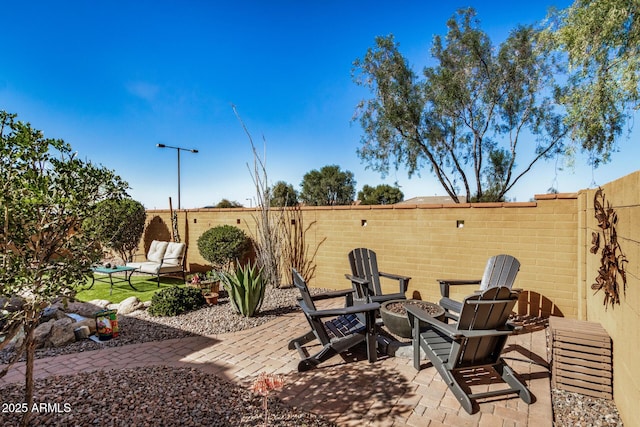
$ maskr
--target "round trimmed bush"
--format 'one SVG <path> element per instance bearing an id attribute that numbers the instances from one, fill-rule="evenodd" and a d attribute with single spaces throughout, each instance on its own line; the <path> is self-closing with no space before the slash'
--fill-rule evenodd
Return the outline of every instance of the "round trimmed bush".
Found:
<path id="1" fill-rule="evenodd" d="M 244 231 L 234 226 L 228 225 L 223 225 L 211 228 L 202 234 L 198 239 L 197 243 L 200 254 L 206 260 L 217 270 L 229 270 L 230 266 L 237 259 L 241 260 L 246 255 L 250 248 L 251 241 Z"/>

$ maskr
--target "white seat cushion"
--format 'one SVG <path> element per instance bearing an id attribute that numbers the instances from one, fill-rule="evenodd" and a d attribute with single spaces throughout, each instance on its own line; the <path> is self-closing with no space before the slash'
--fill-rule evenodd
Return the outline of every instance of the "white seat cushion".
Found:
<path id="1" fill-rule="evenodd" d="M 163 259 L 163 266 L 179 266 L 181 265 L 185 244 L 181 243 L 170 242 L 167 246 Z"/>
<path id="2" fill-rule="evenodd" d="M 151 244 L 147 256 L 147 260 L 152 262 L 161 263 L 165 254 L 169 242 L 166 242 L 154 240 Z"/>
<path id="3" fill-rule="evenodd" d="M 150 274 L 157 275 L 160 270 L 160 263 L 152 262 L 136 262 L 134 263 L 127 263 L 126 265 L 129 267 L 133 267 L 137 269 L 136 272 L 138 272 Z"/>

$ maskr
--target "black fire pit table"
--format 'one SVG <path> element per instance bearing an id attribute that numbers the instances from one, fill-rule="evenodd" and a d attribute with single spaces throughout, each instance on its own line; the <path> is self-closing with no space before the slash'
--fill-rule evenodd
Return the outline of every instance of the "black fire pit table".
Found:
<path id="1" fill-rule="evenodd" d="M 426 301 L 413 299 L 399 299 L 385 302 L 381 304 L 380 314 L 385 327 L 393 334 L 403 338 L 412 338 L 412 333 L 411 326 L 404 306 L 408 304 L 412 304 L 424 310 L 433 317 L 444 321 L 445 310 L 437 304 Z"/>

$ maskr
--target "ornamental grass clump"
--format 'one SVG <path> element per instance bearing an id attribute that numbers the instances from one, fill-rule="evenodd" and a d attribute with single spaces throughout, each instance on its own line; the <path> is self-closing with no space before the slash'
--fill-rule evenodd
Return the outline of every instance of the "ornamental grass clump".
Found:
<path id="1" fill-rule="evenodd" d="M 244 266 L 238 266 L 233 273 L 225 273 L 221 275 L 223 285 L 236 312 L 246 317 L 252 317 L 259 311 L 265 294 L 266 283 L 262 275 L 263 268 L 257 269 L 255 265 L 249 263 Z"/>

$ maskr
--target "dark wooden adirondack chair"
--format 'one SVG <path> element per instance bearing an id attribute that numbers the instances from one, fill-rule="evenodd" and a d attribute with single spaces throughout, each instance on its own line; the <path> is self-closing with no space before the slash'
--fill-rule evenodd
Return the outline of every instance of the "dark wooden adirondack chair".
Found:
<path id="1" fill-rule="evenodd" d="M 406 307 L 412 328 L 414 355 L 414 367 L 420 371 L 420 348 L 424 350 L 429 359 L 463 407 L 470 414 L 476 411 L 471 399 L 475 399 L 518 393 L 519 397 L 529 405 L 532 401 L 531 394 L 524 384 L 517 379 L 513 371 L 500 356 L 508 336 L 513 333 L 513 327 L 506 322 L 518 298 L 518 294 L 505 287 L 494 287 L 480 294 L 472 295 L 463 300 L 458 324 L 447 324 L 430 316 L 424 311 L 415 306 L 410 305 Z M 495 371 L 510 387 L 473 394 L 464 390 L 456 375 L 461 371 L 476 378 L 487 378 L 486 372 L 491 369 Z"/>
<path id="2" fill-rule="evenodd" d="M 479 291 L 481 292 L 494 287 L 502 286 L 511 289 L 520 267 L 520 262 L 513 256 L 501 254 L 491 257 L 487 262 L 482 279 L 476 280 L 462 280 L 438 279 L 442 298 L 438 303 L 443 307 L 447 313 L 447 317 L 457 320 L 457 315 L 450 313 L 452 312 L 459 313 L 462 307 L 462 303 L 449 298 L 450 286 L 463 285 L 479 285 Z"/>
<path id="3" fill-rule="evenodd" d="M 378 270 L 377 257 L 375 251 L 365 248 L 358 248 L 351 251 L 348 256 L 351 269 L 351 275 L 345 274 L 346 278 L 351 281 L 357 294 L 359 289 L 363 289 L 367 292 L 366 299 L 371 302 L 383 302 L 396 299 L 406 299 L 405 293 L 407 290 L 410 277 L 387 273 Z M 383 294 L 380 277 L 398 281 L 399 293 Z"/>
<path id="4" fill-rule="evenodd" d="M 301 296 L 298 300 L 312 331 L 290 341 L 288 346 L 290 350 L 297 349 L 302 359 L 298 365 L 299 373 L 313 368 L 334 355 L 344 352 L 361 343 L 366 341 L 368 361 L 374 363 L 377 359 L 376 347 L 377 337 L 375 315 L 380 306 L 377 302 L 357 305 L 351 305 L 353 290 L 338 291 L 311 296 L 306 283 L 294 268 L 293 273 L 294 285 L 301 291 Z M 343 308 L 318 310 L 313 302 L 317 300 L 346 297 L 347 305 Z M 317 338 L 323 347 L 315 354 L 310 357 L 303 345 Z"/>

